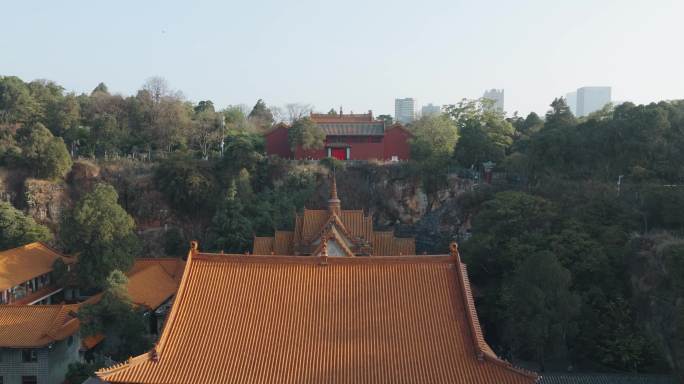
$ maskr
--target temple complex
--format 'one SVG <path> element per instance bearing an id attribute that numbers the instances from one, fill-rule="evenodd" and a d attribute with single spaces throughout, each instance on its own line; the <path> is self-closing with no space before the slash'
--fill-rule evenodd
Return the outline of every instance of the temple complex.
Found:
<path id="1" fill-rule="evenodd" d="M 276 231 L 274 237 L 254 237 L 253 254 L 260 255 L 320 255 L 324 243 L 327 243 L 327 251 L 330 256 L 395 256 L 415 254 L 415 238 L 396 238 L 393 232 L 373 231 L 373 218 L 364 214 L 363 210 L 341 210 L 341 202 L 337 194 L 336 180 L 333 176 L 331 187 L 331 193 L 327 210 L 311 210 L 305 209 L 303 213 L 296 216 L 294 227 L 294 231 Z"/>
<path id="2" fill-rule="evenodd" d="M 481 384 L 533 384 L 538 378 L 537 374 L 514 367 L 498 357 L 486 343 L 479 323 L 466 270 L 455 242 L 447 255 L 415 255 L 413 239 L 400 239 L 372 231 L 371 220 L 360 211 L 342 211 L 334 181 L 327 211 L 306 211 L 298 217 L 293 232 L 278 232 L 273 238 L 256 238 L 253 254 L 201 253 L 196 241 L 192 243 L 176 297 L 157 345 L 149 352 L 98 372 L 99 379 L 109 383 L 204 383 L 458 383 Z"/>

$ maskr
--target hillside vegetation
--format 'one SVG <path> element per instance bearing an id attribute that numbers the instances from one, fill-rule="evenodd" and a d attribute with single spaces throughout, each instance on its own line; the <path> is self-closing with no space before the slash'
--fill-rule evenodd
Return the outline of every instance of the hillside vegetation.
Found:
<path id="1" fill-rule="evenodd" d="M 515 361 L 533 362 L 539 369 L 656 372 L 684 371 L 684 267 L 684 101 L 636 105 L 629 103 L 607 107 L 583 119 L 574 118 L 562 98 L 553 101 L 546 116 L 504 116 L 491 110 L 480 101 L 465 101 L 448 107 L 442 116 L 421 118 L 409 127 L 414 133 L 413 160 L 407 163 L 346 165 L 328 160 L 315 164 L 291 162 L 265 156 L 261 133 L 284 118 L 260 99 L 252 110 L 233 106 L 217 112 L 210 100 L 192 104 L 159 79 L 152 79 L 134 96 L 111 95 L 102 83 L 88 95 L 65 94 L 61 86 L 45 81 L 24 82 L 16 77 L 0 77 L 0 160 L 3 168 L 1 197 L 10 203 L 0 210 L 0 221 L 17 223 L 0 231 L 0 241 L 5 248 L 36 239 L 49 241 L 87 258 L 88 271 L 81 274 L 83 283 L 103 287 L 113 269 L 125 269 L 135 255 L 184 255 L 190 239 L 199 239 L 203 249 L 230 252 L 250 251 L 252 236 L 272 234 L 275 229 L 291 229 L 295 213 L 306 207 L 324 207 L 329 170 L 335 168 L 344 208 L 361 208 L 374 215 L 377 227 L 416 237 L 419 252 L 444 253 L 449 241 L 458 240 L 476 292 L 478 309 L 487 340 L 499 354 Z M 94 214 L 109 211 L 106 218 Z"/>

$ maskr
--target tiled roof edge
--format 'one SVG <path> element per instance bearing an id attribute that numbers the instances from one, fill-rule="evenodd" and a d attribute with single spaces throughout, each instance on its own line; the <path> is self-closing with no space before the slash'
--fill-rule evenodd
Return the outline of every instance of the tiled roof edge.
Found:
<path id="1" fill-rule="evenodd" d="M 499 358 L 494 353 L 484 340 L 478 319 L 477 314 L 469 285 L 469 280 L 467 276 L 467 268 L 465 264 L 461 262 L 460 255 L 456 243 L 452 243 L 450 247 L 451 257 L 455 259 L 460 291 L 463 299 L 466 315 L 471 332 L 472 342 L 478 359 L 480 359 L 503 367 L 511 371 L 527 377 L 535 379 L 535 382 L 539 380 L 539 376 L 536 373 L 515 367 L 510 363 Z"/>

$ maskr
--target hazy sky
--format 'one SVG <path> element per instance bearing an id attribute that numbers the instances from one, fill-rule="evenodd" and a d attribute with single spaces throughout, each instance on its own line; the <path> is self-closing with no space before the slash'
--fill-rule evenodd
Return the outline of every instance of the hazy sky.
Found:
<path id="1" fill-rule="evenodd" d="M 102 80 L 112 91 L 131 95 L 151 76 L 161 76 L 192 100 L 211 99 L 218 107 L 242 103 L 252 104 L 259 98 L 276 105 L 292 102 L 312 103 L 320 111 L 343 105 L 344 111 L 394 113 L 394 97 L 415 97 L 419 104 L 444 104 L 481 96 L 486 88 L 505 88 L 506 111 L 544 112 L 553 98 L 585 85 L 612 85 L 613 99 L 643 102 L 684 97 L 684 0 L 460 1 L 456 0 L 310 1 L 146 1 L 60 1 L 0 0 L 0 75 L 16 75 L 25 80 L 44 78 L 56 81 L 70 91 L 89 92 Z"/>

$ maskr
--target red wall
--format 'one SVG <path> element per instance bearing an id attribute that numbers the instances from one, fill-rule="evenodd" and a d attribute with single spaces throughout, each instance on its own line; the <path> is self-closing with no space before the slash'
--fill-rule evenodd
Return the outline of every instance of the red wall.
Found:
<path id="1" fill-rule="evenodd" d="M 285 126 L 279 126 L 265 136 L 265 141 L 266 153 L 270 155 L 277 155 L 283 158 L 293 158 L 293 155 L 289 145 L 288 138 L 288 128 Z"/>
<path id="2" fill-rule="evenodd" d="M 384 144 L 384 158 L 389 161 L 393 156 L 398 156 L 399 160 L 410 160 L 410 139 L 414 136 L 408 131 L 399 125 L 394 125 L 385 131 Z"/>
<path id="3" fill-rule="evenodd" d="M 406 160 L 410 159 L 410 147 L 409 140 L 413 137 L 407 130 L 400 126 L 395 125 L 385 131 L 385 135 L 380 142 L 359 142 L 350 138 L 346 138 L 342 140 L 338 140 L 333 143 L 338 145 L 346 143 L 350 146 L 350 160 L 368 160 L 372 159 L 383 160 L 390 160 L 393 155 L 398 156 L 400 160 Z M 312 150 L 304 150 L 299 147 L 292 153 L 289 147 L 288 138 L 288 128 L 284 126 L 276 128 L 265 136 L 266 144 L 266 152 L 270 155 L 277 155 L 284 158 L 307 159 L 313 159 L 318 160 L 326 157 L 327 153 L 326 149 Z M 326 138 L 326 145 L 331 144 L 329 138 Z"/>
<path id="4" fill-rule="evenodd" d="M 367 142 L 356 142 L 346 139 L 348 140 L 336 141 L 332 144 L 336 145 L 347 144 L 350 148 L 350 160 L 366 160 L 375 159 L 382 160 L 384 147 L 383 140 L 377 143 Z M 326 157 L 327 153 L 326 149 L 314 150 L 304 150 L 298 147 L 295 152 L 295 158 L 300 159 L 313 159 L 318 160 Z M 330 142 L 327 137 L 326 139 L 326 147 Z"/>

